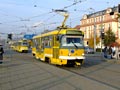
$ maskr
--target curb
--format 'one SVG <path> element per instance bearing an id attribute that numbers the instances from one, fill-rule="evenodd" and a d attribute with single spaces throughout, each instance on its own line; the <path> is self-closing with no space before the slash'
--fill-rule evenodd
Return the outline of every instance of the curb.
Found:
<path id="1" fill-rule="evenodd" d="M 113 63 L 120 64 L 120 60 L 114 59 L 107 59 L 105 58 L 102 60 L 110 63 Z"/>

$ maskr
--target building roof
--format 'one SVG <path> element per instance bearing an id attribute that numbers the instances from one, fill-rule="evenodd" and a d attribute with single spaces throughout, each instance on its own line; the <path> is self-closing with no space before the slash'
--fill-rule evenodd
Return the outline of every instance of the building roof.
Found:
<path id="1" fill-rule="evenodd" d="M 118 12 L 118 6 L 113 6 L 115 7 L 110 7 L 104 10 L 99 11 L 89 14 L 87 14 L 87 18 L 95 17 L 100 16 L 105 14 L 108 9 L 109 9 L 113 10 L 110 12 Z M 82 17 L 82 19 L 83 19 L 83 18 Z"/>
<path id="2" fill-rule="evenodd" d="M 77 29 L 80 29 L 80 25 L 77 25 L 73 28 Z"/>

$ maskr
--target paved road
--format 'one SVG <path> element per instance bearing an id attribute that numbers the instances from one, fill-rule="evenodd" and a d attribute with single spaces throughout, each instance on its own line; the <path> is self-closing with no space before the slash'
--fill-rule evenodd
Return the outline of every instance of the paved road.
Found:
<path id="1" fill-rule="evenodd" d="M 96 64 L 92 65 L 86 62 L 81 69 L 79 68 L 71 68 L 71 70 L 75 70 L 73 72 L 66 70 L 62 68 L 57 67 L 53 65 L 50 65 L 34 59 L 30 53 L 21 53 L 11 52 L 7 51 L 4 57 L 4 62 L 1 66 L 0 64 L 0 90 L 120 90 L 120 73 L 119 71 L 120 65 L 112 63 L 101 62 Z M 106 84 L 106 81 L 104 84 L 104 78 L 105 80 L 109 80 L 110 79 L 113 84 Z M 100 79 L 103 81 L 99 81 L 97 75 L 99 76 L 99 80 Z M 107 77 L 107 73 L 109 75 L 107 79 L 105 79 Z M 76 73 L 76 71 L 81 73 Z M 112 74 L 111 72 L 112 69 Z"/>
<path id="2" fill-rule="evenodd" d="M 79 71 L 79 68 L 67 67 L 62 67 L 62 68 L 74 73 L 76 73 L 76 74 L 90 79 L 104 84 L 106 85 L 117 89 L 120 90 L 120 64 L 115 62 L 115 61 L 111 59 L 112 60 L 107 59 L 109 60 L 105 61 L 104 62 L 103 57 L 100 57 L 102 56 L 97 54 L 95 55 L 86 55 L 86 59 L 84 64 Z"/>

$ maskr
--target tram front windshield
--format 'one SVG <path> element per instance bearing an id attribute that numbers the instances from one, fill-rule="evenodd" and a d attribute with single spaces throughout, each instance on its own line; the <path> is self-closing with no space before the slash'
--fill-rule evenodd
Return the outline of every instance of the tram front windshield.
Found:
<path id="1" fill-rule="evenodd" d="M 83 41 L 83 37 L 81 36 L 63 36 L 61 40 L 61 47 L 71 47 L 80 48 L 84 46 Z"/>
<path id="2" fill-rule="evenodd" d="M 28 43 L 27 42 L 23 42 L 22 45 L 23 46 L 28 46 Z"/>

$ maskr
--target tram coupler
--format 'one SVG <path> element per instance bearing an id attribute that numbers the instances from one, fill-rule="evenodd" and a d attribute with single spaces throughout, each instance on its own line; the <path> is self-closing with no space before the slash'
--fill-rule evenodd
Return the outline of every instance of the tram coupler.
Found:
<path id="1" fill-rule="evenodd" d="M 82 64 L 79 62 L 75 62 L 76 66 L 80 66 Z"/>

